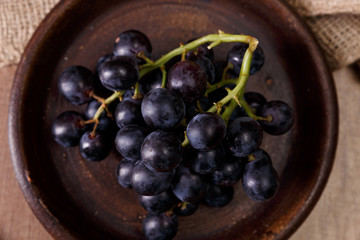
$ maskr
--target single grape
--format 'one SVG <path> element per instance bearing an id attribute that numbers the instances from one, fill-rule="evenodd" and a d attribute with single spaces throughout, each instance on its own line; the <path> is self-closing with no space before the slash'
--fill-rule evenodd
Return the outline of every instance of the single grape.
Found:
<path id="1" fill-rule="evenodd" d="M 131 124 L 140 125 L 144 125 L 145 123 L 142 116 L 141 109 L 142 99 L 125 98 L 125 99 L 118 104 L 116 108 L 115 114 L 115 118 L 117 126 L 121 128 L 127 125 L 133 125 Z"/>
<path id="2" fill-rule="evenodd" d="M 117 168 L 116 174 L 117 180 L 120 185 L 125 188 L 130 189 L 132 188 L 131 183 L 131 178 L 133 169 L 135 162 L 135 161 L 124 158 L 122 158 Z"/>
<path id="3" fill-rule="evenodd" d="M 69 147 L 78 145 L 82 134 L 86 131 L 87 127 L 82 123 L 86 120 L 80 113 L 73 111 L 66 111 L 57 116 L 54 122 L 53 122 L 51 131 L 55 141 L 59 144 L 64 147 Z"/>
<path id="4" fill-rule="evenodd" d="M 141 157 L 141 145 L 146 136 L 148 135 L 148 130 L 143 127 L 142 127 L 135 125 L 130 125 L 124 127 L 119 130 L 116 136 L 115 141 L 115 145 L 118 152 L 124 157 L 131 160 L 139 160 Z"/>
<path id="5" fill-rule="evenodd" d="M 181 216 L 187 216 L 191 215 L 195 213 L 199 206 L 199 203 L 181 202 L 175 206 L 173 210 L 176 215 Z"/>
<path id="6" fill-rule="evenodd" d="M 175 196 L 180 200 L 184 202 L 199 202 L 207 190 L 208 184 L 204 177 L 196 173 L 183 165 L 180 165 L 176 168 L 176 172 L 172 184 L 172 190 Z"/>
<path id="7" fill-rule="evenodd" d="M 188 124 L 186 131 L 188 139 L 192 147 L 196 149 L 203 150 L 214 148 L 222 141 L 225 136 L 226 125 L 223 119 L 219 115 L 214 113 L 206 112 L 207 113 L 202 113 L 195 116 Z"/>
<path id="8" fill-rule="evenodd" d="M 143 231 L 146 239 L 149 240 L 168 240 L 174 238 L 177 232 L 178 228 L 178 219 L 176 215 L 174 214 L 170 214 L 164 213 L 158 214 L 148 213 L 145 218 L 143 222 Z"/>
<path id="9" fill-rule="evenodd" d="M 229 144 L 229 149 L 232 154 L 237 157 L 243 157 L 247 156 L 255 150 L 259 148 L 263 138 L 263 131 L 259 123 L 253 119 L 248 117 L 241 117 L 231 121 L 227 129 L 227 140 Z"/>
<path id="10" fill-rule="evenodd" d="M 103 56 L 98 59 L 95 69 L 95 73 L 98 77 L 99 76 L 100 70 L 104 62 L 105 62 L 111 59 L 114 55 L 112 54 L 107 54 Z"/>
<path id="11" fill-rule="evenodd" d="M 163 172 L 169 171 L 175 168 L 179 163 L 182 159 L 182 144 L 178 136 L 173 133 L 167 132 L 161 130 L 157 130 L 149 134 L 144 140 L 141 147 L 141 158 L 145 166 L 152 170 Z"/>
<path id="12" fill-rule="evenodd" d="M 159 214 L 168 210 L 175 204 L 175 198 L 171 191 L 165 191 L 157 195 L 152 196 L 148 196 L 140 195 L 139 197 L 141 205 L 149 212 Z"/>
<path id="13" fill-rule="evenodd" d="M 232 200 L 234 192 L 233 186 L 222 186 L 210 184 L 208 189 L 205 195 L 204 196 L 203 202 L 207 205 L 213 207 L 222 207 L 228 204 Z"/>
<path id="14" fill-rule="evenodd" d="M 161 88 L 163 78 L 163 74 L 161 70 L 158 68 L 154 70 L 147 74 L 139 80 L 139 81 L 141 85 L 142 92 L 146 94 L 147 93 L 151 90 L 157 88 Z"/>
<path id="15" fill-rule="evenodd" d="M 126 56 L 115 56 L 108 60 L 103 63 L 100 69 L 99 75 L 101 82 L 105 88 L 110 89 L 108 90 L 118 91 L 130 89 L 138 81 L 139 77 L 139 71 L 138 66 L 134 59 Z"/>
<path id="16" fill-rule="evenodd" d="M 212 183 L 222 186 L 231 186 L 238 182 L 241 178 L 243 173 L 244 165 L 247 159 L 243 158 L 238 158 L 231 156 L 227 156 L 217 170 L 214 171 L 210 176 Z"/>
<path id="17" fill-rule="evenodd" d="M 190 162 L 192 169 L 196 172 L 200 174 L 207 174 L 215 171 L 219 166 L 223 160 L 225 153 L 223 146 L 219 146 L 219 147 L 213 149 L 200 151 L 202 150 L 190 150 L 190 152 L 188 155 L 188 161 Z"/>
<path id="18" fill-rule="evenodd" d="M 289 131 L 293 124 L 294 120 L 294 112 L 292 108 L 286 103 L 282 101 L 277 100 L 275 101 L 270 101 L 263 105 L 259 112 L 259 115 L 265 118 L 269 115 L 271 116 L 271 121 L 263 120 L 259 121 L 260 124 L 265 132 L 274 135 L 280 135 L 285 133 Z"/>
<path id="19" fill-rule="evenodd" d="M 207 82 L 207 77 L 205 71 L 197 64 L 191 61 L 184 60 L 179 62 L 172 66 L 168 73 L 167 87 L 175 92 L 182 98 L 185 103 L 190 103 L 201 98 L 204 94 L 206 90 Z"/>
<path id="20" fill-rule="evenodd" d="M 96 80 L 94 74 L 88 69 L 82 66 L 70 66 L 63 71 L 60 76 L 58 80 L 58 87 L 61 94 L 71 103 L 75 105 L 81 105 L 88 102 L 92 100 L 91 95 L 94 90 L 94 85 Z"/>
<path id="21" fill-rule="evenodd" d="M 93 135 L 90 131 L 86 131 L 82 136 L 79 144 L 81 156 L 85 159 L 89 161 L 100 161 L 106 158 L 109 154 L 111 150 L 112 146 L 110 139 L 102 133 L 101 132 L 97 132 Z"/>
<path id="22" fill-rule="evenodd" d="M 233 71 L 237 74 L 235 75 L 239 76 L 241 68 L 241 67 L 245 53 L 248 47 L 248 43 L 237 43 L 232 47 L 228 53 L 227 57 L 227 61 L 233 64 Z M 250 75 L 252 75 L 259 71 L 262 67 L 264 63 L 265 59 L 264 57 L 264 53 L 261 47 L 257 45 L 257 47 L 253 53 L 253 55 L 250 68 Z"/>
<path id="23" fill-rule="evenodd" d="M 99 118 L 98 117 L 99 122 L 96 128 L 96 131 L 99 132 L 104 132 L 110 130 L 110 131 L 114 129 L 114 123 L 112 118 L 108 116 L 107 112 L 104 110 L 101 114 Z M 98 109 L 101 105 L 101 103 L 96 100 L 91 100 L 93 101 L 89 102 L 85 110 L 84 114 L 87 119 L 93 119 L 94 116 Z M 89 125 L 89 127 L 92 127 L 94 124 Z"/>
<path id="24" fill-rule="evenodd" d="M 276 171 L 272 166 L 271 158 L 266 151 L 259 149 L 252 153 L 252 157 L 256 159 L 249 162 L 245 165 L 242 180 L 242 184 L 244 191 L 252 200 L 260 202 L 268 200 L 272 198 L 277 193 L 279 186 L 279 178 Z"/>
<path id="25" fill-rule="evenodd" d="M 143 99 L 142 103 L 141 108 L 142 115 L 147 125 L 151 127 L 156 128 L 167 130 L 176 128 L 181 122 L 184 118 L 185 114 L 185 107 L 184 103 L 178 95 L 171 90 L 164 88 L 157 88 L 148 92 Z"/>
<path id="26" fill-rule="evenodd" d="M 143 33 L 137 30 L 129 30 L 122 32 L 115 40 L 115 42 L 113 48 L 113 52 L 115 56 L 127 56 L 136 59 L 137 63 L 142 64 L 143 62 L 142 58 L 137 58 L 137 54 L 141 52 L 143 52 L 144 53 L 146 57 L 150 58 L 151 56 L 152 48 L 151 43 L 147 36 Z"/>
<path id="27" fill-rule="evenodd" d="M 259 111 L 262 107 L 267 101 L 265 97 L 260 93 L 256 92 L 245 92 L 244 94 L 244 98 L 247 103 L 248 103 L 254 114 L 258 114 Z"/>
<path id="28" fill-rule="evenodd" d="M 143 161 L 138 161 L 135 165 L 132 172 L 131 181 L 131 185 L 136 192 L 142 195 L 157 195 L 164 191 L 168 190 L 170 188 L 172 179 L 174 175 L 174 171 L 166 172 L 161 172 L 153 171 L 147 168 L 142 162 Z"/>

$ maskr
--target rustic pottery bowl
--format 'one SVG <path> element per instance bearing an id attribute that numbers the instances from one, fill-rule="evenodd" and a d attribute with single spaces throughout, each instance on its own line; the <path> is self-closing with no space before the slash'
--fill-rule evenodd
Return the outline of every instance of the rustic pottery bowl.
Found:
<path id="1" fill-rule="evenodd" d="M 295 123 L 290 132 L 280 136 L 265 135 L 262 147 L 271 155 L 274 165 L 280 176 L 280 189 L 276 197 L 266 203 L 255 203 L 246 197 L 239 184 L 235 186 L 235 195 L 231 203 L 223 208 L 200 207 L 194 215 L 179 218 L 179 230 L 175 239 L 284 239 L 290 236 L 306 218 L 321 195 L 332 167 L 337 138 L 338 113 L 336 95 L 332 78 L 313 37 L 297 16 L 278 0 L 222 0 L 216 1 L 194 0 L 175 1 L 170 0 L 136 1 L 119 0 L 97 1 L 74 0 L 60 2 L 42 22 L 26 48 L 16 73 L 10 102 L 9 135 L 12 158 L 16 176 L 27 201 L 36 216 L 55 239 L 143 239 L 142 220 L 146 213 L 141 206 L 134 191 L 124 189 L 116 182 L 115 170 L 121 158 L 114 150 L 106 160 L 98 163 L 82 160 L 77 148 L 63 148 L 56 144 L 51 136 L 50 127 L 56 116 L 66 110 L 82 111 L 84 107 L 74 107 L 58 94 L 57 79 L 62 70 L 71 65 L 82 65 L 94 70 L 98 58 L 112 51 L 113 41 L 120 32 L 130 29 L 137 29 L 147 34 L 152 43 L 154 60 L 175 47 L 181 42 L 221 30 L 228 33 L 252 35 L 258 38 L 266 56 L 265 65 L 259 73 L 250 77 L 247 89 L 261 92 L 269 100 L 280 99 L 290 104 L 295 109 Z M 230 45 L 224 44 L 215 49 L 216 60 L 224 60 Z"/>

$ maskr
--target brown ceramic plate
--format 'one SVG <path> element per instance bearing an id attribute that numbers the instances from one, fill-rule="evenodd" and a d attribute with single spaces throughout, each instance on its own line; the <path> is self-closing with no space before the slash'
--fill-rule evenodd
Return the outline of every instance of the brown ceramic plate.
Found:
<path id="1" fill-rule="evenodd" d="M 314 39 L 302 22 L 282 2 L 275 0 L 250 1 L 246 0 L 199 1 L 144 0 L 130 1 L 123 0 L 95 1 L 75 0 L 61 2 L 44 20 L 27 46 L 16 73 L 10 103 L 9 132 L 11 151 L 16 175 L 25 196 L 34 213 L 56 239 L 142 239 L 142 218 L 146 215 L 133 191 L 124 189 L 117 183 L 114 172 L 121 158 L 115 151 L 105 160 L 99 163 L 88 162 L 81 159 L 77 147 L 66 149 L 55 144 L 50 133 L 50 125 L 57 115 L 66 110 L 77 110 L 82 111 L 83 107 L 74 107 L 58 95 L 57 78 L 63 69 L 71 65 L 82 65 L 94 70 L 98 58 L 111 52 L 114 39 L 120 32 L 130 29 L 137 29 L 147 34 L 153 45 L 153 55 L 155 59 L 189 39 L 216 32 L 220 29 L 228 33 L 253 35 L 258 38 L 266 56 L 266 62 L 261 72 L 251 77 L 247 89 L 262 92 L 268 100 L 280 99 L 294 107 L 296 119 L 291 131 L 281 136 L 265 135 L 262 147 L 269 152 L 281 179 L 280 190 L 275 198 L 265 203 L 255 203 L 245 196 L 239 184 L 235 188 L 235 196 L 230 204 L 222 208 L 211 208 L 203 206 L 192 216 L 180 218 L 177 239 L 283 239 L 290 236 L 309 214 L 322 192 L 332 167 L 337 137 L 338 110 L 333 81 Z M 224 60 L 230 45 L 224 44 L 215 49 L 216 60 Z"/>

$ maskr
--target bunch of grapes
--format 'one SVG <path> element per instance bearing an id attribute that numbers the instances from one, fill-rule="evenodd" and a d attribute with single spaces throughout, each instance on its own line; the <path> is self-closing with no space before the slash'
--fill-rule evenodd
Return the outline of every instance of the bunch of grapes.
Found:
<path id="1" fill-rule="evenodd" d="M 138 30 L 129 30 L 122 33 L 116 38 L 112 53 L 100 58 L 94 72 L 82 66 L 72 66 L 64 70 L 59 77 L 58 86 L 60 93 L 71 103 L 77 105 L 87 104 L 84 113 L 69 111 L 61 113 L 53 122 L 52 133 L 56 142 L 65 147 L 78 146 L 82 157 L 89 161 L 100 161 L 106 158 L 115 144 L 117 151 L 124 157 L 120 160 L 117 170 L 117 180 L 122 187 L 135 190 L 139 195 L 140 203 L 149 212 L 143 221 L 144 236 L 148 239 L 170 239 L 175 236 L 178 228 L 178 216 L 186 216 L 194 213 L 200 204 L 216 207 L 223 207 L 232 200 L 235 184 L 241 180 L 242 189 L 249 198 L 259 202 L 271 199 L 279 189 L 279 177 L 272 165 L 272 161 L 268 153 L 260 148 L 264 132 L 274 135 L 280 135 L 290 130 L 294 120 L 292 107 L 280 100 L 267 101 L 263 95 L 257 92 L 243 92 L 249 75 L 259 72 L 264 63 L 264 54 L 256 39 L 250 36 L 225 34 L 221 32 L 190 41 L 173 50 L 156 61 L 151 59 L 152 46 L 147 36 Z M 212 48 L 223 42 L 236 42 L 228 53 L 226 61 L 214 63 L 214 53 Z M 101 87 L 110 90 L 112 94 L 105 99 L 96 94 Z M 178 62 L 168 65 L 177 56 L 181 57 Z M 118 104 L 112 108 L 112 103 Z"/>

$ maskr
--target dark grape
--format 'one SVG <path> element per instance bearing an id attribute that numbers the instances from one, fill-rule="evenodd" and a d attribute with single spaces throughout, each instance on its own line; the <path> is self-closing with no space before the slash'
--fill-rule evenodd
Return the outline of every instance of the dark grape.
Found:
<path id="1" fill-rule="evenodd" d="M 139 80 L 140 83 L 142 88 L 141 88 L 143 92 L 145 94 L 151 90 L 157 88 L 161 88 L 163 78 L 163 74 L 162 71 L 158 68 L 154 70 L 147 74 Z"/>
<path id="2" fill-rule="evenodd" d="M 178 219 L 176 215 L 175 214 L 169 215 L 171 214 L 164 213 L 158 214 L 148 213 L 143 221 L 143 229 L 145 237 L 148 240 L 168 240 L 174 238 L 177 232 L 178 228 Z"/>
<path id="3" fill-rule="evenodd" d="M 237 158 L 230 156 L 225 159 L 219 167 L 219 168 L 212 173 L 211 174 L 211 180 L 214 184 L 224 186 L 231 186 L 238 182 L 241 178 L 243 173 L 244 165 L 246 162 L 246 158 Z"/>
<path id="4" fill-rule="evenodd" d="M 176 167 L 182 159 L 182 147 L 181 142 L 177 135 L 167 132 L 161 130 L 157 130 L 149 134 L 144 140 L 141 147 L 141 158 L 145 166 L 152 170 L 154 170 L 162 172 L 169 171 Z"/>
<path id="5" fill-rule="evenodd" d="M 148 134 L 148 130 L 143 127 L 142 127 L 135 125 L 131 125 L 123 127 L 119 130 L 116 136 L 115 140 L 115 144 L 116 148 L 121 155 L 126 158 L 132 160 L 139 160 L 141 157 L 141 145 L 143 141 Z"/>
<path id="6" fill-rule="evenodd" d="M 199 206 L 199 203 L 181 202 L 175 206 L 173 210 L 176 215 L 181 216 L 188 216 L 193 214 L 194 213 L 195 213 Z"/>
<path id="7" fill-rule="evenodd" d="M 141 205 L 149 212 L 158 214 L 166 211 L 170 209 L 175 203 L 175 198 L 172 193 L 171 191 L 165 191 L 157 195 L 152 196 L 148 196 L 140 195 L 139 197 Z"/>
<path id="8" fill-rule="evenodd" d="M 202 113 L 195 116 L 188 124 L 186 131 L 188 139 L 192 147 L 196 149 L 203 150 L 210 149 L 216 147 L 223 139 L 225 135 L 226 126 L 224 121 L 219 115 L 214 113 L 206 112 L 207 113 Z"/>
<path id="9" fill-rule="evenodd" d="M 176 172 L 172 184 L 172 188 L 173 192 L 178 199 L 184 202 L 199 202 L 207 190 L 208 184 L 204 177 L 196 173 L 183 165 L 179 165 L 176 169 Z"/>
<path id="10" fill-rule="evenodd" d="M 207 205 L 213 207 L 222 207 L 228 204 L 232 200 L 234 192 L 234 190 L 232 186 L 226 186 L 210 185 L 205 195 L 204 196 L 203 202 Z"/>
<path id="11" fill-rule="evenodd" d="M 136 192 L 142 195 L 156 195 L 160 193 L 169 189 L 174 175 L 173 171 L 167 172 L 161 172 L 153 171 L 147 168 L 142 162 L 143 161 L 138 161 L 135 165 L 132 172 L 131 181 L 131 185 Z"/>
<path id="12" fill-rule="evenodd" d="M 232 121 L 229 125 L 227 129 L 227 140 L 229 145 L 229 149 L 234 156 L 239 157 L 244 157 L 248 155 L 258 148 L 259 148 L 263 138 L 263 131 L 259 123 L 253 119 L 248 117 L 241 117 Z"/>
<path id="13" fill-rule="evenodd" d="M 111 141 L 104 134 L 100 132 L 96 132 L 95 134 L 92 134 L 91 131 L 86 131 L 82 136 L 79 144 L 81 156 L 85 159 L 89 161 L 100 161 L 106 158 L 110 152 L 112 147 Z"/>
<path id="14" fill-rule="evenodd" d="M 58 80 L 58 87 L 61 94 L 71 103 L 75 105 L 80 105 L 88 102 L 92 100 L 91 94 L 94 90 L 94 85 L 96 80 L 94 74 L 88 69 L 82 66 L 72 66 L 65 69 L 61 74 Z"/>
<path id="15" fill-rule="evenodd" d="M 206 90 L 207 82 L 207 77 L 205 71 L 197 64 L 191 61 L 185 61 L 181 61 L 172 66 L 168 73 L 167 87 L 175 92 L 182 98 L 185 103 L 190 103 L 201 98 L 204 94 Z"/>
<path id="16" fill-rule="evenodd" d="M 129 89 L 138 81 L 139 77 L 139 71 L 138 66 L 134 59 L 126 56 L 115 56 L 110 59 L 104 62 L 101 67 L 99 74 L 100 80 L 104 87 L 110 90 L 117 91 Z"/>
<path id="17" fill-rule="evenodd" d="M 245 166 L 242 179 L 242 184 L 244 191 L 252 200 L 260 202 L 265 201 L 271 199 L 275 195 L 278 190 L 279 186 L 279 178 L 276 171 L 272 166 L 272 162 L 268 153 L 261 149 L 259 149 L 252 153 L 252 156 L 256 159 L 247 163 Z"/>
<path id="18" fill-rule="evenodd" d="M 286 103 L 282 101 L 277 100 L 275 101 L 270 101 L 263 105 L 259 112 L 259 115 L 265 118 L 269 115 L 272 117 L 270 121 L 263 120 L 259 121 L 264 131 L 270 134 L 275 135 L 280 135 L 285 133 L 289 131 L 293 124 L 294 120 L 294 112 L 292 108 Z"/>
<path id="19" fill-rule="evenodd" d="M 103 56 L 98 59 L 95 70 L 95 74 L 98 76 L 99 76 L 100 70 L 104 62 L 106 62 L 106 61 L 111 59 L 114 55 L 112 54 L 107 54 Z"/>
<path id="20" fill-rule="evenodd" d="M 195 150 L 190 151 L 188 159 L 189 163 L 190 162 L 192 169 L 196 172 L 200 174 L 207 174 L 215 171 L 219 166 L 223 160 L 224 156 L 225 156 L 225 152 L 224 148 L 221 146 L 213 149 L 200 151 L 201 150 Z"/>
<path id="21" fill-rule="evenodd" d="M 79 142 L 82 135 L 87 129 L 83 122 L 86 119 L 80 113 L 73 111 L 66 111 L 57 116 L 54 122 L 53 122 L 51 131 L 55 141 L 59 144 L 64 147 L 69 147 L 78 145 Z"/>
<path id="22" fill-rule="evenodd" d="M 121 33 L 115 40 L 115 42 L 113 48 L 113 52 L 115 56 L 126 56 L 134 58 L 139 64 L 143 63 L 143 59 L 137 57 L 136 55 L 140 52 L 144 53 L 146 57 L 150 58 L 151 56 L 152 48 L 151 43 L 147 36 L 143 33 L 137 30 L 128 30 Z"/>
<path id="23" fill-rule="evenodd" d="M 178 95 L 171 90 L 164 88 L 157 88 L 148 92 L 143 99 L 141 109 L 142 115 L 145 121 L 150 127 L 162 129 L 167 130 L 176 128 L 181 122 L 184 118 L 185 114 L 185 107 L 184 103 Z"/>
<path id="24" fill-rule="evenodd" d="M 101 114 L 99 118 L 98 117 L 99 122 L 96 128 L 96 131 L 99 132 L 104 132 L 108 130 L 113 130 L 114 128 L 114 123 L 112 118 L 108 116 L 106 111 L 104 110 Z M 101 105 L 101 103 L 96 100 L 91 100 L 93 101 L 89 102 L 85 110 L 84 114 L 87 119 L 93 119 L 94 116 L 98 109 Z M 88 126 L 92 126 L 95 124 L 92 124 Z"/>
<path id="25" fill-rule="evenodd" d="M 131 183 L 131 178 L 134 165 L 135 162 L 133 160 L 129 160 L 125 158 L 123 158 L 120 162 L 117 169 L 116 174 L 117 180 L 120 185 L 125 188 L 130 189 L 132 188 Z"/>
<path id="26" fill-rule="evenodd" d="M 227 61 L 233 64 L 233 70 L 238 76 L 240 73 L 241 67 L 243 60 L 243 58 L 248 47 L 248 43 L 236 43 L 231 49 L 228 53 L 227 57 Z M 264 53 L 261 47 L 257 45 L 257 47 L 253 53 L 253 55 L 250 68 L 250 75 L 252 75 L 259 71 L 262 67 L 264 63 L 265 59 L 264 57 Z"/>
<path id="27" fill-rule="evenodd" d="M 115 114 L 115 118 L 117 126 L 120 128 L 124 127 L 123 126 L 135 124 L 136 125 L 144 125 L 145 123 L 142 116 L 141 109 L 142 99 L 125 98 L 125 99 L 118 104 L 116 108 Z"/>
<path id="28" fill-rule="evenodd" d="M 247 103 L 248 103 L 254 114 L 258 114 L 258 113 L 261 108 L 267 101 L 265 97 L 261 94 L 257 92 L 245 92 L 244 94 L 244 98 Z"/>

